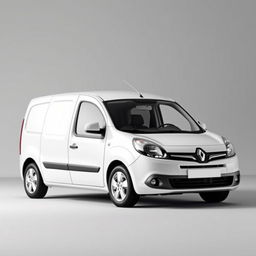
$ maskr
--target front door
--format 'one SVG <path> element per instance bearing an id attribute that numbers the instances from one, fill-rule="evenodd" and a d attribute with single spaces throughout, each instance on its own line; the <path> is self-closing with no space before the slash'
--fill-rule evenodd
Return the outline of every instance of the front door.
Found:
<path id="1" fill-rule="evenodd" d="M 76 116 L 75 116 L 73 128 L 70 135 L 69 146 L 69 169 L 72 181 L 72 183 L 78 185 L 95 186 L 102 187 L 104 183 L 103 182 L 103 167 L 104 157 L 105 143 L 106 139 L 105 139 L 104 135 L 92 133 L 87 131 L 86 128 L 89 124 L 93 124 L 98 123 L 101 128 L 103 128 L 106 126 L 102 108 L 96 100 L 90 98 L 85 96 L 81 96 L 78 103 Z"/>

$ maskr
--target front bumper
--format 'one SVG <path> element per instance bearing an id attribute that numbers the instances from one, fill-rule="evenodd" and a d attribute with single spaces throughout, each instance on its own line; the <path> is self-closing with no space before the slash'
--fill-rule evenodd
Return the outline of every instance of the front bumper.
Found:
<path id="1" fill-rule="evenodd" d="M 134 188 L 137 193 L 142 195 L 153 194 L 163 194 L 192 193 L 206 191 L 232 190 L 238 187 L 240 180 L 240 174 L 237 156 L 220 160 L 213 161 L 207 164 L 194 163 L 191 167 L 191 162 L 170 160 L 156 159 L 144 156 L 140 156 L 134 163 L 129 166 L 129 170 L 133 181 Z M 204 177 L 188 178 L 188 169 L 191 168 L 200 168 L 203 172 L 207 172 L 211 169 L 213 165 L 220 171 L 221 175 L 220 177 Z M 156 180 L 152 182 L 153 178 Z M 188 168 L 184 168 L 186 165 Z"/>
<path id="2" fill-rule="evenodd" d="M 221 177 L 196 178 L 189 179 L 187 176 L 182 175 L 182 176 L 160 175 L 154 174 L 156 175 L 151 175 L 145 182 L 146 185 L 152 188 L 163 189 L 193 189 L 212 188 L 227 187 L 231 187 L 238 186 L 240 182 L 240 173 L 238 170 L 237 172 L 231 173 L 225 173 L 221 175 Z"/>

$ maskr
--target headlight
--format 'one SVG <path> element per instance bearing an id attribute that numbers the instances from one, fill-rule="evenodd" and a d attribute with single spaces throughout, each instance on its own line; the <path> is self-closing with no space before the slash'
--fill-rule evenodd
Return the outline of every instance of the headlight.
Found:
<path id="1" fill-rule="evenodd" d="M 227 157 L 231 157 L 235 155 L 236 154 L 235 151 L 234 147 L 231 142 L 224 137 L 222 137 L 224 143 L 226 147 Z"/>
<path id="2" fill-rule="evenodd" d="M 133 141 L 133 145 L 136 151 L 140 153 L 149 157 L 158 158 L 166 158 L 167 156 L 167 155 L 164 149 L 158 145 L 151 141 L 143 139 L 138 138 L 134 138 Z"/>

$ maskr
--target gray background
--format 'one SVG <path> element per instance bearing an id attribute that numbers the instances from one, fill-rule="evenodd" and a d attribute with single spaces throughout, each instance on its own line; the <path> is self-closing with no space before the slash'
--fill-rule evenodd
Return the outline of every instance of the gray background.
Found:
<path id="1" fill-rule="evenodd" d="M 198 119 L 206 123 L 209 129 L 227 137 L 233 141 L 239 154 L 242 171 L 247 174 L 254 174 L 253 161 L 255 150 L 255 135 L 256 127 L 255 114 L 256 50 L 256 30 L 255 1 L 148 1 L 52 1 L 0 1 L 0 72 L 1 160 L 2 167 L 0 173 L 0 177 L 9 176 L 14 177 L 19 175 L 18 166 L 18 145 L 20 124 L 30 98 L 44 95 L 72 91 L 79 91 L 101 89 L 128 89 L 121 81 L 125 78 L 142 91 L 166 95 L 177 100 Z"/>
<path id="2" fill-rule="evenodd" d="M 254 174 L 253 160 L 255 151 L 256 127 L 255 114 L 256 50 L 256 1 L 206 1 L 159 0 L 151 1 L 106 1 L 56 1 L 52 0 L 30 1 L 0 1 L 0 114 L 1 118 L 0 147 L 1 162 L 0 179 L 0 242 L 0 255 L 66 255 L 179 255 L 236 255 L 255 256 L 256 176 L 244 175 L 239 189 L 232 192 L 226 201 L 220 204 L 206 204 L 195 194 L 143 197 L 134 208 L 116 208 L 105 193 L 61 188 L 50 188 L 44 200 L 30 200 L 26 197 L 21 180 L 3 177 L 18 177 L 18 145 L 20 125 L 29 100 L 34 97 L 61 92 L 103 89 L 128 89 L 121 81 L 125 78 L 143 91 L 166 95 L 177 100 L 198 119 L 206 123 L 209 129 L 233 140 L 239 154 L 243 174 Z"/>

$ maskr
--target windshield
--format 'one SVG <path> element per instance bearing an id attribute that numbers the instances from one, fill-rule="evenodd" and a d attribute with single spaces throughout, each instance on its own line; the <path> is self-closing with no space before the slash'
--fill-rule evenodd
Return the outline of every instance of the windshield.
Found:
<path id="1" fill-rule="evenodd" d="M 178 104 L 174 102 L 168 101 L 155 100 L 141 99 L 128 99 L 126 100 L 121 100 L 105 101 L 104 103 L 116 128 L 121 131 L 135 133 L 200 133 L 205 132 L 186 111 Z"/>

